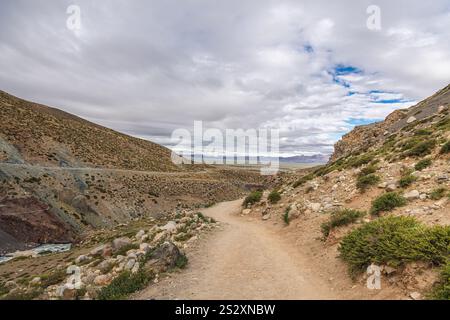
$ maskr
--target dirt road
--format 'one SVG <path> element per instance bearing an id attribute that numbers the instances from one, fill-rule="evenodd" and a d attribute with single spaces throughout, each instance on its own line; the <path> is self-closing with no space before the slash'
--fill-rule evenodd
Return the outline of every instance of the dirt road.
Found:
<path id="1" fill-rule="evenodd" d="M 161 280 L 158 284 L 153 284 L 136 296 L 137 299 L 329 299 L 338 298 L 326 282 L 311 269 L 308 262 L 299 249 L 261 224 L 248 221 L 238 215 L 241 209 L 241 200 L 225 202 L 204 210 L 203 213 L 214 218 L 222 223 L 222 228 L 201 241 L 200 245 L 189 256 L 189 265 L 187 269 Z"/>

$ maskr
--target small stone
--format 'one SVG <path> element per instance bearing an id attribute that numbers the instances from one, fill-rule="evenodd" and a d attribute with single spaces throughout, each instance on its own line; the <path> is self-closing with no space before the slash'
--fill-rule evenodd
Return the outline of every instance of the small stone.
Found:
<path id="1" fill-rule="evenodd" d="M 420 195 L 419 191 L 415 190 L 414 190 L 404 193 L 404 197 L 408 200 L 412 200 L 417 199 L 421 196 Z"/>
<path id="2" fill-rule="evenodd" d="M 131 270 L 134 266 L 136 262 L 136 260 L 134 259 L 129 259 L 125 266 L 126 271 L 127 270 Z"/>
<path id="3" fill-rule="evenodd" d="M 90 259 L 89 258 L 87 255 L 81 255 L 75 259 L 75 264 L 79 264 L 84 262 Z"/>
<path id="4" fill-rule="evenodd" d="M 244 209 L 243 211 L 242 209 L 242 214 L 245 215 L 247 215 L 251 213 L 251 209 Z"/>
<path id="5" fill-rule="evenodd" d="M 262 217 L 262 220 L 266 220 L 270 219 L 271 215 L 270 213 L 267 214 Z"/>
<path id="6" fill-rule="evenodd" d="M 139 249 L 140 250 L 144 252 L 144 253 L 148 253 L 151 249 L 150 245 L 147 243 L 141 243 Z"/>
<path id="7" fill-rule="evenodd" d="M 30 282 L 31 285 L 39 285 L 41 283 L 41 279 L 40 277 L 37 277 L 33 278 Z"/>
<path id="8" fill-rule="evenodd" d="M 411 291 L 410 296 L 413 300 L 421 300 L 421 296 L 422 297 L 420 293 L 418 292 L 412 292 Z"/>
<path id="9" fill-rule="evenodd" d="M 408 118 L 406 122 L 409 124 L 417 120 L 414 116 L 412 116 Z"/>

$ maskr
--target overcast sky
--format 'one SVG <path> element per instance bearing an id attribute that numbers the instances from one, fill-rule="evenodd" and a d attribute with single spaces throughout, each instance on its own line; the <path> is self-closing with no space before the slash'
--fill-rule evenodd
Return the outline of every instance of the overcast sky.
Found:
<path id="1" fill-rule="evenodd" d="M 203 120 L 208 128 L 280 128 L 281 150 L 285 155 L 319 153 L 328 154 L 332 152 L 334 142 L 355 125 L 369 123 L 383 118 L 396 108 L 404 108 L 430 95 L 450 82 L 450 0 L 418 1 L 356 1 L 182 0 L 139 0 L 66 1 L 56 0 L 34 1 L 0 0 L 0 89 L 23 98 L 51 105 L 114 129 L 170 146 L 170 133 L 177 128 L 192 128 L 194 120 Z M 67 7 L 73 3 L 81 8 L 81 29 L 74 32 L 66 27 Z M 366 24 L 369 15 L 366 10 L 373 3 L 381 8 L 381 30 L 370 30 Z"/>

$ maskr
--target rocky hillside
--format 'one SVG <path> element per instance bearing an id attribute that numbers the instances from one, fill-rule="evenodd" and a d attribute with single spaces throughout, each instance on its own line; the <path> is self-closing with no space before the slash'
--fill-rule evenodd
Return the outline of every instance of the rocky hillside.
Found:
<path id="1" fill-rule="evenodd" d="M 228 168 L 221 169 L 208 166 L 177 166 L 172 163 L 170 150 L 151 142 L 131 137 L 97 125 L 56 109 L 25 101 L 0 91 L 0 112 L 2 119 L 0 132 L 0 253 L 44 243 L 76 241 L 88 230 L 113 227 L 118 224 L 152 216 L 163 216 L 178 208 L 206 206 L 216 202 L 238 198 L 250 190 L 267 182 L 258 172 Z"/>
<path id="2" fill-rule="evenodd" d="M 180 169 L 172 163 L 170 150 L 152 142 L 128 136 L 90 122 L 57 109 L 34 103 L 17 98 L 0 90 L 0 114 L 2 121 L 0 128 L 0 161 L 10 163 L 24 163 L 66 167 L 94 167 L 115 168 L 150 171 L 176 171 Z"/>
<path id="3" fill-rule="evenodd" d="M 397 110 L 388 116 L 385 120 L 381 122 L 363 126 L 358 126 L 348 134 L 344 135 L 342 139 L 336 143 L 334 152 L 330 161 L 335 161 L 341 158 L 367 150 L 369 147 L 383 143 L 385 140 L 390 138 L 394 134 L 401 131 L 406 128 L 414 126 L 418 123 L 425 123 L 424 128 L 428 121 L 434 121 L 443 117 L 442 113 L 450 103 L 450 84 L 430 97 L 424 100 L 416 105 L 404 110 Z"/>
<path id="4" fill-rule="evenodd" d="M 357 128 L 337 143 L 333 159 L 325 166 L 301 171 L 285 180 L 283 185 L 264 197 L 253 195 L 241 214 L 258 216 L 265 221 L 285 224 L 283 232 L 290 240 L 308 247 L 311 252 L 311 259 L 318 267 L 318 271 L 332 279 L 335 286 L 352 298 L 370 297 L 378 299 L 423 299 L 427 298 L 450 299 L 450 85 L 410 109 L 393 113 L 384 122 Z M 367 268 L 372 265 L 381 269 L 382 289 L 370 291 L 366 288 Z M 349 284 L 350 275 L 354 280 L 353 284 Z"/>

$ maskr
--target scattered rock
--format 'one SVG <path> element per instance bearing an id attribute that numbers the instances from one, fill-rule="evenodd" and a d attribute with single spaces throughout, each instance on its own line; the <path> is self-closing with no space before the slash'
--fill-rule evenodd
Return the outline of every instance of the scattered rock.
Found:
<path id="1" fill-rule="evenodd" d="M 418 190 L 414 190 L 404 193 L 404 197 L 408 200 L 412 200 L 417 199 L 420 197 L 420 194 Z"/>
<path id="2" fill-rule="evenodd" d="M 414 300 L 421 300 L 422 295 L 418 292 L 412 292 L 408 295 Z"/>
<path id="3" fill-rule="evenodd" d="M 406 122 L 409 124 L 417 120 L 414 116 L 412 116 L 408 118 Z"/>
<path id="4" fill-rule="evenodd" d="M 129 245 L 132 243 L 130 239 L 127 237 L 123 237 L 113 240 L 113 241 L 112 245 L 114 250 L 117 251 L 124 247 Z"/>
<path id="5" fill-rule="evenodd" d="M 175 267 L 177 260 L 181 257 L 181 253 L 179 250 L 172 242 L 166 241 L 153 252 L 152 259 L 145 264 L 145 268 L 152 270 L 157 270 L 160 272 L 162 272 Z"/>
<path id="6" fill-rule="evenodd" d="M 90 258 L 86 255 L 81 255 L 75 259 L 75 263 L 78 264 L 82 263 L 89 260 Z"/>
<path id="7" fill-rule="evenodd" d="M 176 231 L 177 226 L 175 221 L 170 221 L 159 229 L 164 230 L 170 233 L 174 232 L 175 231 Z"/>
<path id="8" fill-rule="evenodd" d="M 271 216 L 271 215 L 272 214 L 269 213 L 265 214 L 263 217 L 262 215 L 262 220 L 265 220 L 263 221 L 268 220 L 269 220 Z"/>
<path id="9" fill-rule="evenodd" d="M 112 279 L 110 274 L 107 274 L 103 275 L 99 275 L 95 277 L 94 281 L 93 281 L 95 285 L 101 286 L 105 286 L 109 284 L 110 283 Z"/>

